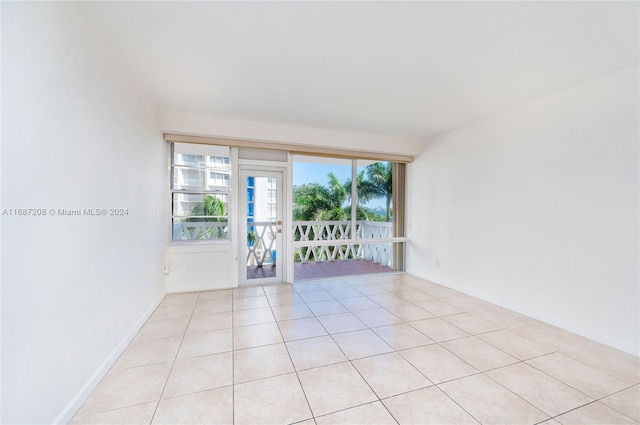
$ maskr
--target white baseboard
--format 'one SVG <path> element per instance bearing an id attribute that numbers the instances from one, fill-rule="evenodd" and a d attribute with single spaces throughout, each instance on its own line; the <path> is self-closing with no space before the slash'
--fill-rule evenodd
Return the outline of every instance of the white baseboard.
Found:
<path id="1" fill-rule="evenodd" d="M 141 318 L 132 328 L 98 368 L 67 405 L 62 410 L 53 422 L 53 424 L 68 424 L 76 413 L 98 385 L 139 331 L 155 310 L 167 293 L 164 290 L 160 297 L 152 303 L 150 307 L 145 312 Z"/>
<path id="2" fill-rule="evenodd" d="M 200 285 L 193 285 L 189 286 L 186 286 L 178 288 L 170 287 L 167 288 L 167 295 L 176 294 L 180 294 L 197 292 L 214 291 L 230 289 L 235 289 L 239 287 L 238 285 L 234 286 L 222 286 L 213 288 L 209 287 L 204 287 Z"/>

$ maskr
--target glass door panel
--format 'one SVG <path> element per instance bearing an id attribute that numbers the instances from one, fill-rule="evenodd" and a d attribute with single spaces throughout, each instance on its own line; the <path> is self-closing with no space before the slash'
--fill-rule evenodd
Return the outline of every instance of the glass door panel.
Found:
<path id="1" fill-rule="evenodd" d="M 283 246 L 282 189 L 283 173 L 274 171 L 262 171 L 246 169 L 240 171 L 241 209 L 242 215 L 240 225 L 241 240 L 240 245 L 240 283 L 247 285 L 270 283 L 278 283 L 283 281 L 283 266 L 284 256 L 279 254 Z"/>

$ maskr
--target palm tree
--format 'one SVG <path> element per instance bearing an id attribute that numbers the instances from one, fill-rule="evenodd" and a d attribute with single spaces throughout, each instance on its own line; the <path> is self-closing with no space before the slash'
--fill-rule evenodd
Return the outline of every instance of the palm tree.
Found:
<path id="1" fill-rule="evenodd" d="M 195 204 L 190 213 L 190 216 L 208 216 L 205 218 L 188 218 L 184 221 L 203 221 L 208 222 L 215 221 L 213 222 L 226 221 L 226 208 L 224 203 L 217 197 L 210 195 L 205 195 L 202 201 Z"/>
<path id="2" fill-rule="evenodd" d="M 367 184 L 365 178 L 365 170 L 361 170 L 356 177 L 356 186 L 358 201 L 367 202 L 371 199 L 371 194 L 369 190 L 367 190 Z M 350 200 L 351 198 L 351 186 L 352 182 L 351 179 L 347 179 L 344 184 L 344 186 L 347 191 L 347 195 Z"/>
<path id="3" fill-rule="evenodd" d="M 293 213 L 294 211 L 294 220 L 299 221 L 304 221 L 319 220 L 324 211 L 328 211 L 333 209 L 334 205 L 331 200 L 331 194 L 328 188 L 316 183 L 311 183 L 298 186 L 294 186 L 293 190 L 294 194 Z"/>
<path id="4" fill-rule="evenodd" d="M 327 187 L 317 183 L 310 183 L 293 187 L 293 205 L 294 221 L 348 221 L 351 216 L 351 206 L 344 203 L 351 198 L 351 180 L 347 180 L 343 183 L 331 172 L 327 174 L 328 180 Z M 379 216 L 362 205 L 356 205 L 356 220 L 379 221 Z M 361 186 L 366 175 L 363 170 L 358 176 L 356 183 L 359 197 L 365 197 L 365 203 L 371 192 L 363 192 Z M 322 227 L 323 239 L 327 237 L 330 230 Z M 298 241 L 301 236 L 297 231 L 294 237 Z M 314 249 L 310 247 L 301 249 L 303 256 L 307 249 Z M 299 254 L 296 254 L 296 261 L 300 261 Z M 321 253 L 323 248 L 316 248 Z"/>
<path id="5" fill-rule="evenodd" d="M 351 199 L 351 179 L 348 179 L 342 184 L 334 174 L 330 172 L 328 176 L 328 186 L 324 186 L 317 183 L 311 183 L 293 187 L 293 209 L 295 221 L 337 221 L 348 220 L 351 216 L 351 205 L 344 205 L 346 201 Z M 366 202 L 379 196 L 376 186 L 371 182 L 365 179 L 365 171 L 363 170 L 358 175 L 356 180 L 358 200 Z M 356 218 L 360 220 L 379 221 L 378 215 L 361 205 L 356 205 Z"/>
<path id="6" fill-rule="evenodd" d="M 350 216 L 350 212 L 346 211 L 343 206 L 348 197 L 349 192 L 346 188 L 333 173 L 328 173 L 328 186 L 324 186 L 317 183 L 311 183 L 294 187 L 294 202 L 293 206 L 294 214 L 294 220 L 299 221 L 309 221 L 313 220 L 326 221 L 333 221 L 346 220 Z"/>
<path id="7" fill-rule="evenodd" d="M 196 203 L 190 212 L 188 217 L 183 220 L 186 222 L 225 222 L 228 220 L 226 216 L 226 205 L 218 198 L 211 195 L 205 195 L 202 201 Z M 189 239 L 193 238 L 202 239 L 218 239 L 226 237 L 226 231 L 221 227 L 214 227 L 206 228 L 201 229 L 195 228 L 190 230 Z"/>
<path id="8" fill-rule="evenodd" d="M 350 194 L 350 186 L 348 190 L 345 184 L 340 182 L 336 176 L 331 172 L 329 172 L 328 175 L 329 182 L 330 198 L 334 206 L 341 208 L 346 200 Z"/>
<path id="9" fill-rule="evenodd" d="M 385 198 L 386 208 L 385 221 L 389 222 L 391 217 L 392 187 L 392 173 L 393 167 L 391 162 L 377 162 L 366 167 L 366 171 L 367 179 L 362 181 L 360 190 L 358 194 L 359 198 L 366 202 L 366 201 L 377 198 Z M 359 193 L 361 189 L 362 194 Z"/>

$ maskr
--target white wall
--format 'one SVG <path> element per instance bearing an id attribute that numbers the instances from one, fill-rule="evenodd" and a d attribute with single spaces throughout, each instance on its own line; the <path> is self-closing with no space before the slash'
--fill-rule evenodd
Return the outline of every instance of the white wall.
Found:
<path id="1" fill-rule="evenodd" d="M 164 146 L 152 106 L 119 66 L 117 57 L 109 53 L 109 46 L 94 33 L 91 23 L 76 13 L 76 3 L 2 3 L 2 208 L 128 208 L 127 217 L 54 217 L 2 217 L 2 423 L 45 423 L 68 420 L 119 351 L 159 301 L 164 291 L 162 268 L 164 252 Z"/>
<path id="2" fill-rule="evenodd" d="M 636 354 L 639 350 L 639 206 L 639 146 L 638 67 L 635 66 L 471 124 L 428 141 L 426 149 L 410 167 L 408 267 L 411 272 Z"/>
<path id="3" fill-rule="evenodd" d="M 405 137 L 366 133 L 336 129 L 299 126 L 235 119 L 170 110 L 162 110 L 157 113 L 160 127 L 163 131 L 168 132 L 257 140 L 263 140 L 269 142 L 288 143 L 300 145 L 325 146 L 335 148 L 344 148 L 369 152 L 377 152 L 410 155 L 418 153 L 420 148 L 417 140 Z"/>
<path id="4" fill-rule="evenodd" d="M 236 244 L 231 242 L 209 243 L 173 243 L 169 242 L 166 251 L 166 288 L 168 293 L 175 293 L 221 289 L 238 287 L 236 268 L 237 264 Z"/>

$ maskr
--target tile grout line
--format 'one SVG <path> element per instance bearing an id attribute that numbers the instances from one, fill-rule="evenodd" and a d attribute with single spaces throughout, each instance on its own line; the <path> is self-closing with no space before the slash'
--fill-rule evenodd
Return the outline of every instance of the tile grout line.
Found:
<path id="1" fill-rule="evenodd" d="M 269 304 L 272 315 L 279 332 L 282 339 L 282 343 L 284 346 L 290 361 L 299 384 L 310 412 L 311 414 L 311 419 L 315 422 L 315 416 L 310 404 L 303 385 L 290 353 L 289 348 L 287 345 L 279 323 L 275 318 L 275 314 L 273 312 L 273 306 L 271 306 L 271 302 L 267 296 L 267 301 Z M 308 420 L 309 419 L 304 419 L 301 421 Z"/>
<path id="2" fill-rule="evenodd" d="M 498 382 L 494 380 L 484 372 L 489 372 L 489 371 L 498 369 L 512 365 L 520 363 L 525 363 L 525 361 L 514 357 L 517 361 L 509 364 L 484 371 L 479 370 L 471 365 L 466 361 L 453 352 L 452 352 L 442 345 L 442 343 L 460 339 L 475 337 L 476 339 L 478 334 L 484 334 L 482 333 L 476 334 L 467 332 L 460 328 L 454 324 L 444 319 L 443 320 L 450 325 L 455 327 L 468 334 L 469 335 L 444 341 L 434 341 L 434 344 L 427 344 L 423 346 L 437 345 L 466 364 L 468 364 L 479 372 L 477 373 L 458 378 L 447 381 L 444 381 L 434 385 L 464 411 L 477 421 L 477 419 L 467 411 L 453 399 L 452 399 L 450 395 L 445 392 L 439 385 L 443 383 L 450 382 L 468 377 L 468 376 L 483 375 L 487 376 L 499 385 L 507 390 L 533 407 L 537 410 L 545 414 L 547 413 L 542 411 L 538 408 L 509 389 L 505 387 Z M 341 350 L 347 359 L 348 362 L 354 367 L 361 377 L 377 397 L 378 401 L 382 402 L 382 400 L 377 394 L 370 386 L 366 379 L 362 376 L 359 370 L 353 365 L 353 361 L 351 360 L 337 343 L 333 337 L 333 334 L 329 333 L 324 325 L 319 319 L 323 316 L 331 316 L 329 315 L 319 315 L 311 310 L 311 311 L 315 318 L 325 330 L 327 333 Z M 487 342 L 480 339 L 480 341 L 484 342 L 502 352 L 512 357 L 512 355 L 506 352 L 499 347 L 495 347 Z M 424 333 L 412 326 L 411 323 L 399 318 L 404 324 L 408 324 L 419 332 L 424 335 Z M 380 308 L 381 308 L 388 312 L 396 317 L 395 315 L 384 306 L 380 304 Z M 367 329 L 373 332 L 377 335 L 375 332 L 375 330 L 365 323 L 366 329 Z M 356 315 L 352 312 L 345 306 L 341 303 L 339 298 L 334 298 L 335 300 L 349 310 L 350 313 Z M 502 328 L 489 331 L 483 333 L 489 333 L 497 331 L 508 328 Z M 366 298 L 375 303 L 379 305 L 379 304 L 372 300 L 366 295 L 363 294 Z M 303 304 L 308 308 L 307 302 L 303 300 Z M 416 304 L 408 301 L 408 305 L 414 305 Z M 376 355 L 368 356 L 362 358 L 376 357 Z M 409 363 L 412 367 L 417 370 L 415 366 L 410 362 Z M 419 373 L 424 376 L 430 381 L 428 377 L 427 377 L 418 370 Z M 398 350 L 394 349 L 394 353 L 398 353 Z M 461 312 L 457 314 L 468 313 L 466 312 Z M 317 368 L 323 367 L 328 365 L 320 366 Z M 396 296 L 399 296 L 393 293 L 389 291 L 391 293 Z M 467 312 L 475 311 L 476 310 L 471 310 Z M 385 408 L 387 406 L 382 403 Z M 559 382 L 564 383 L 564 382 L 558 380 Z M 339 312 L 334 314 L 340 314 Z M 308 369 L 314 369 L 313 367 Z M 565 385 L 569 385 L 566 382 Z M 356 405 L 351 407 L 357 407 Z M 414 348 L 419 348 L 417 347 L 411 347 Z M 402 298 L 406 301 L 408 300 Z M 404 359 L 404 356 L 401 357 Z M 350 409 L 348 408 L 343 410 Z M 416 307 L 420 308 L 419 306 Z M 433 313 L 428 312 L 431 314 Z M 382 325 L 385 326 L 387 325 Z M 429 387 L 424 387 L 427 388 Z M 396 394 L 399 395 L 401 394 Z M 369 403 L 364 403 L 367 404 Z M 331 412 L 334 413 L 336 412 Z M 546 415 L 549 416 L 551 415 Z"/>
<path id="3" fill-rule="evenodd" d="M 153 414 L 149 423 L 152 424 L 154 419 L 156 415 L 164 393 L 177 359 L 179 353 L 187 333 L 188 328 L 191 322 L 196 306 L 202 292 L 198 292 L 198 297 L 197 297 L 190 315 L 179 345 L 173 360 L 166 379 L 161 392 Z"/>
<path id="4" fill-rule="evenodd" d="M 472 333 L 468 332 L 445 319 L 441 319 L 447 323 L 469 334 L 470 335 L 462 337 L 444 341 L 436 341 L 435 343 L 445 350 L 461 360 L 467 364 L 469 363 L 450 350 L 441 344 L 447 342 L 471 337 L 476 338 L 485 343 L 486 343 L 507 355 L 516 359 L 516 362 L 483 371 L 479 371 L 479 373 L 477 373 L 454 379 L 448 381 L 444 381 L 434 385 L 441 391 L 451 399 L 466 412 L 467 411 L 448 395 L 444 390 L 438 386 L 443 383 L 450 382 L 470 376 L 473 376 L 481 374 L 487 376 L 499 385 L 518 397 L 522 399 L 529 404 L 539 411 L 552 418 L 560 415 L 553 416 L 548 414 L 526 400 L 521 397 L 508 388 L 505 387 L 494 379 L 487 375 L 486 372 L 514 365 L 519 363 L 523 363 L 536 369 L 543 373 L 549 377 L 577 391 L 593 400 L 585 405 L 579 406 L 572 410 L 580 408 L 598 401 L 611 395 L 611 394 L 604 397 L 599 398 L 594 398 L 565 382 L 548 374 L 545 372 L 536 368 L 533 366 L 526 363 L 526 361 L 552 354 L 558 353 L 562 354 L 559 349 L 552 352 L 537 356 L 524 360 L 517 358 L 511 354 L 507 352 L 501 348 L 494 345 L 477 337 L 479 335 L 485 334 L 502 330 L 508 329 L 511 327 L 505 327 L 489 331 L 476 333 Z M 586 364 L 576 360 L 584 365 L 602 373 L 606 374 L 621 381 L 620 379 L 605 372 Z M 462 314 L 467 313 L 471 313 L 478 310 L 473 310 L 466 311 L 445 315 L 446 316 L 450 316 Z M 416 328 L 409 322 L 404 322 L 413 327 L 421 333 L 428 337 L 428 335 Z M 630 386 L 619 391 L 623 391 L 634 386 L 634 384 L 629 384 L 628 382 L 624 382 Z M 496 326 L 500 326 L 493 322 L 486 320 L 490 323 Z M 521 337 L 530 341 L 530 339 L 520 335 L 516 334 Z M 477 420 L 474 416 L 467 412 L 470 416 Z M 624 413 L 620 412 L 623 416 L 627 417 Z M 410 304 L 415 305 L 419 308 L 421 308 L 414 303 Z M 436 299 L 440 301 L 444 299 Z M 442 316 L 436 316 L 439 318 Z M 432 314 L 434 313 L 428 312 Z M 476 370 L 478 369 L 474 367 Z M 616 411 L 616 409 L 612 409 Z M 567 412 L 561 413 L 563 414 Z"/>
<path id="5" fill-rule="evenodd" d="M 231 414 L 232 418 L 232 424 L 235 424 L 235 373 L 235 322 L 235 314 L 234 308 L 235 302 L 235 298 L 233 295 L 233 289 L 231 292 L 231 350 L 232 348 L 231 357 L 231 370 L 232 378 L 231 382 L 232 410 Z"/>
<path id="6" fill-rule="evenodd" d="M 454 353 L 448 350 L 439 343 L 441 342 L 436 342 L 436 345 L 443 349 L 466 364 L 478 371 L 474 373 L 433 384 L 450 399 L 466 413 L 480 424 L 482 424 L 482 422 L 466 409 L 440 386 L 440 385 L 479 375 L 485 376 L 491 379 L 499 385 L 537 410 L 548 416 L 545 412 L 541 410 L 520 396 L 493 379 L 483 371 L 476 368 Z M 502 366 L 500 367 L 488 370 L 488 371 L 498 369 L 506 366 Z M 507 365 L 508 366 L 523 362 L 521 361 Z M 545 421 L 550 419 L 548 417 Z"/>
<path id="7" fill-rule="evenodd" d="M 489 371 L 498 369 L 520 363 L 525 363 L 516 357 L 517 362 L 484 371 L 480 370 L 441 344 L 451 341 L 459 340 L 464 338 L 475 337 L 475 335 L 469 334 L 471 335 L 444 341 L 435 341 L 438 346 L 474 369 L 478 371 L 478 373 L 471 374 L 435 384 L 438 388 L 441 391 L 449 398 L 453 401 L 468 414 L 480 423 L 482 423 L 479 419 L 474 416 L 461 405 L 450 395 L 443 389 L 439 387 L 442 384 L 459 380 L 472 376 L 482 375 L 487 377 L 503 388 L 544 414 L 548 416 L 551 416 L 534 405 L 508 388 L 496 381 L 485 373 Z M 464 330 L 446 321 L 445 322 L 465 332 Z M 495 348 L 507 354 L 507 353 L 495 346 Z M 510 356 L 515 358 L 514 356 L 510 355 Z"/>
<path id="8" fill-rule="evenodd" d="M 613 393 L 609 395 L 596 400 L 597 401 L 608 407 L 621 414 L 635 421 L 635 419 L 630 417 L 626 414 L 615 408 L 601 401 L 611 396 L 628 390 L 635 387 L 640 384 L 631 384 L 631 386 Z"/>
<path id="9" fill-rule="evenodd" d="M 315 423 L 315 417 L 302 383 L 300 379 L 300 372 L 348 362 L 356 371 L 376 397 L 376 400 L 349 407 L 317 417 L 322 417 L 354 408 L 374 403 L 380 401 L 389 414 L 397 421 L 383 402 L 383 400 L 417 391 L 434 386 L 442 392 L 460 408 L 471 417 L 476 420 L 478 420 L 468 412 L 445 391 L 440 386 L 440 385 L 466 378 L 471 376 L 484 375 L 500 387 L 505 389 L 537 410 L 550 417 L 541 422 L 550 420 L 592 404 L 599 403 L 627 418 L 636 421 L 617 409 L 601 402 L 606 398 L 638 386 L 638 383 L 631 383 L 596 367 L 578 360 L 567 354 L 567 357 L 587 367 L 623 382 L 627 386 L 619 390 L 598 398 L 592 397 L 571 385 L 526 362 L 553 354 L 565 355 L 559 348 L 551 352 L 525 359 L 518 358 L 501 348 L 477 336 L 510 329 L 517 325 L 479 333 L 469 333 L 469 335 L 444 341 L 434 341 L 431 343 L 415 347 L 411 347 L 404 350 L 398 350 L 388 344 L 381 336 L 377 334 L 376 329 L 382 327 L 391 325 L 385 325 L 372 327 L 362 321 L 355 313 L 358 311 L 367 311 L 367 309 L 353 311 L 340 301 L 358 296 L 340 298 L 340 295 L 335 295 L 328 290 L 327 287 L 320 284 L 318 291 L 322 290 L 332 297 L 331 300 L 321 300 L 309 301 L 309 303 L 328 301 L 336 301 L 346 309 L 346 312 L 337 312 L 327 315 L 325 314 L 319 315 L 310 309 L 307 301 L 304 300 L 291 284 L 286 284 L 292 288 L 293 293 L 300 298 L 302 306 L 309 310 L 311 315 L 320 325 L 333 342 L 340 349 L 346 360 L 340 362 L 327 365 L 318 366 L 306 369 L 297 370 L 292 358 L 286 341 L 285 341 L 280 322 L 286 322 L 275 320 L 274 307 L 290 306 L 288 303 L 280 306 L 273 306 L 266 293 L 264 285 L 259 286 L 262 290 L 267 302 L 271 314 L 278 329 L 293 368 L 306 401 L 312 415 L 312 419 Z M 334 338 L 334 335 L 339 335 L 345 333 L 358 331 L 359 330 L 333 333 L 329 333 L 326 327 L 320 319 L 326 317 L 339 314 L 351 314 L 363 323 L 365 328 L 360 330 L 368 330 L 388 345 L 393 350 L 391 353 L 400 354 L 403 360 L 407 362 L 411 367 L 433 384 L 428 386 L 382 398 L 375 392 L 369 383 L 353 362 L 363 359 L 379 356 L 390 353 L 384 353 L 374 354 L 360 358 L 354 359 L 350 359 Z M 514 357 L 517 361 L 490 369 L 479 371 L 475 373 L 435 384 L 412 363 L 400 353 L 411 349 L 436 345 L 461 361 L 477 370 L 475 367 L 443 345 L 448 342 L 466 338 L 475 338 L 498 350 L 510 356 Z M 588 397 L 591 401 L 566 411 L 553 416 L 548 414 L 533 404 L 488 375 L 489 372 L 499 369 L 519 364 L 521 363 L 530 367 L 555 381 L 565 385 Z M 165 392 L 170 378 L 179 354 L 187 334 L 191 322 L 195 316 L 195 311 L 199 301 L 203 292 L 198 292 L 198 296 L 189 316 L 186 327 L 181 336 L 180 343 L 171 363 L 168 374 L 161 392 L 159 400 L 157 400 L 150 422 L 152 423 L 158 413 L 159 405 L 163 400 L 163 396 Z M 235 333 L 235 298 L 232 289 L 231 304 L 231 330 L 232 384 L 232 417 L 235 422 L 235 367 L 235 352 L 241 350 L 236 350 L 234 337 Z M 417 321 L 406 321 L 396 315 L 388 309 L 396 306 L 395 304 L 386 306 L 381 305 L 372 300 L 369 295 L 361 293 L 364 298 L 379 306 L 385 311 L 401 320 L 400 324 L 407 324 L 420 333 L 428 338 L 431 338 L 423 332 L 413 326 L 411 323 Z M 359 286 L 378 286 L 387 293 L 409 302 L 405 305 L 412 305 L 431 314 L 432 313 L 401 296 L 396 292 L 382 288 L 381 283 L 374 282 L 369 284 Z M 484 307 L 476 307 L 468 311 L 454 313 L 451 315 L 456 315 L 478 311 Z M 441 316 L 436 316 L 432 318 L 439 318 L 454 327 L 465 331 Z M 138 406 L 147 403 L 140 403 L 130 406 L 126 406 L 108 410 L 106 412 L 116 411 L 126 407 Z M 406 284 L 403 282 L 384 284 L 388 286 L 404 285 Z M 356 287 L 352 287 L 349 283 L 345 282 L 344 285 L 360 293 Z M 519 337 L 535 343 L 536 342 L 517 333 L 514 333 Z M 289 341 L 289 342 L 316 338 L 318 336 Z M 410 285 L 406 285 L 421 293 L 425 293 Z M 256 307 L 239 311 L 248 311 L 256 309 L 261 307 Z M 432 301 L 441 301 L 446 300 L 443 298 L 436 298 Z M 583 344 L 570 345 L 572 349 Z M 259 347 L 275 345 L 276 344 L 266 344 Z M 276 376 L 281 376 L 292 372 L 287 372 Z M 496 323 L 486 320 L 490 323 L 497 326 Z M 151 364 L 160 364 L 166 362 L 150 363 Z M 175 397 L 183 396 L 187 394 L 181 394 Z M 387 295 L 385 294 L 372 294 L 375 295 Z M 257 324 L 245 325 L 246 326 L 252 326 Z M 250 298 L 250 296 L 240 298 Z M 203 391 L 197 391 L 193 393 L 202 392 Z M 257 347 L 248 347 L 248 349 Z M 195 357 L 202 357 L 207 355 L 205 355 Z M 260 379 L 267 379 L 272 377 L 270 377 Z M 256 380 L 246 382 L 253 382 L 258 380 Z M 291 320 L 299 320 L 297 319 L 288 319 Z M 418 319 L 421 320 L 429 320 L 427 319 Z M 276 293 L 274 295 L 280 295 Z"/>
<path id="10" fill-rule="evenodd" d="M 610 377 L 629 385 L 626 389 L 640 384 L 640 381 L 635 383 L 630 383 L 624 379 L 614 375 L 606 371 L 593 366 L 573 357 L 568 354 L 563 352 L 563 349 L 560 349 L 553 352 L 545 355 L 553 354 L 559 354 L 579 363 L 587 367 L 595 370 Z M 543 357 L 544 355 L 540 355 L 525 361 L 531 360 L 535 358 Z M 618 392 L 617 390 L 614 394 Z M 579 346 L 583 344 L 577 345 Z M 571 347 L 576 348 L 577 347 Z"/>
<path id="11" fill-rule="evenodd" d="M 445 382 L 441 382 L 437 384 L 432 382 L 429 378 L 417 369 L 415 365 L 408 360 L 402 356 L 401 357 L 406 361 L 423 376 L 428 380 L 433 383 L 433 385 L 450 399 L 472 418 L 478 422 L 481 423 L 478 419 L 465 409 L 439 386 L 440 384 L 445 383 Z M 452 340 L 448 340 L 446 341 L 434 341 L 434 344 L 428 344 L 424 346 L 434 345 L 435 344 L 439 346 L 466 364 L 470 366 L 474 369 L 478 370 L 478 373 L 454 379 L 446 382 L 451 382 L 456 380 L 465 378 L 469 376 L 484 374 L 484 372 L 479 370 L 452 352 L 441 345 L 441 342 L 447 342 Z M 412 326 L 410 322 L 407 322 L 399 318 L 402 322 L 411 326 L 419 332 L 427 337 L 431 339 L 430 337 L 422 332 L 418 329 Z M 471 337 L 475 336 L 472 333 L 468 335 L 460 338 L 452 339 L 453 340 Z M 469 333 L 461 329 L 445 320 L 445 322 L 457 328 L 466 333 Z M 388 412 L 388 409 L 382 400 L 378 397 L 378 399 L 387 410 Z M 381 305 L 382 308 L 386 311 L 393 315 L 394 314 L 393 313 L 386 309 L 387 308 Z M 365 323 L 368 329 L 375 333 L 375 331 Z M 360 374 L 363 380 L 369 385 L 365 378 Z M 396 421 L 398 420 L 392 415 L 390 411 L 389 412 Z M 414 305 L 416 304 L 410 302 L 409 304 Z M 394 349 L 394 353 L 399 351 Z M 507 390 L 513 393 L 512 391 L 507 388 Z M 357 368 L 353 367 L 360 373 Z M 374 390 L 374 395 L 375 393 L 377 397 L 377 392 L 376 394 Z M 427 294 L 427 295 L 432 296 L 431 294 Z M 518 362 L 514 363 L 512 364 L 517 364 Z M 532 406 L 538 410 L 535 406 Z M 518 395 L 514 393 L 514 395 L 516 395 L 517 396 Z M 372 301 L 375 303 L 375 301 L 371 300 Z M 419 348 L 417 347 L 412 347 L 415 348 Z M 374 357 L 372 356 L 367 356 L 370 357 Z M 370 299 L 368 296 L 366 297 Z M 433 313 L 428 312 L 431 314 Z M 394 315 L 396 318 L 397 316 Z M 443 320 L 445 319 L 440 319 Z M 509 353 L 504 353 L 507 354 Z M 424 387 L 427 388 L 429 387 Z M 423 389 L 425 388 L 420 388 Z"/>
<path id="12" fill-rule="evenodd" d="M 612 395 L 635 386 L 634 384 L 630 384 L 614 376 L 610 375 L 605 372 L 577 360 L 570 357 L 569 358 L 595 370 L 616 379 L 629 385 L 629 386 L 600 398 L 594 397 L 588 394 L 568 383 L 528 363 L 528 361 L 554 354 L 562 354 L 561 350 L 556 350 L 556 351 L 531 358 L 507 365 L 491 369 L 480 373 L 486 374 L 488 372 L 521 363 L 526 365 L 543 374 L 549 378 L 562 384 L 578 392 L 591 400 L 587 403 L 583 404 L 557 415 L 552 415 L 548 414 L 541 409 L 526 400 L 488 375 L 485 375 L 495 382 L 529 403 L 530 404 L 540 411 L 548 415 L 551 419 L 594 403 L 604 399 Z M 601 403 L 626 417 L 629 417 L 627 415 L 603 403 Z M 495 347 L 502 351 L 499 347 Z"/>
<path id="13" fill-rule="evenodd" d="M 396 350 L 395 352 L 399 355 L 412 367 L 421 375 L 427 379 L 433 385 L 426 387 L 420 388 L 403 393 L 397 394 L 393 396 L 385 398 L 385 399 L 405 394 L 422 390 L 426 388 L 435 387 L 441 392 L 462 410 L 479 423 L 481 424 L 481 421 L 479 420 L 469 412 L 446 392 L 439 385 L 444 383 L 451 382 L 456 380 L 465 378 L 471 376 L 482 374 L 482 372 L 475 373 L 471 375 L 466 376 L 453 379 L 448 381 L 444 381 L 437 383 L 433 381 L 425 374 L 421 371 L 408 359 L 403 356 L 399 351 L 405 351 L 410 350 L 416 348 L 426 347 L 434 345 L 440 346 L 439 342 L 434 341 L 434 343 L 416 347 L 412 347 L 405 350 Z M 382 404 L 386 407 L 383 401 L 381 400 Z M 419 332 L 424 335 L 423 333 L 416 329 Z M 405 323 L 410 325 L 407 321 Z M 431 338 L 427 336 L 427 338 Z"/>
<path id="14" fill-rule="evenodd" d="M 549 414 L 534 404 L 505 386 L 489 375 L 483 372 L 482 374 L 491 380 L 498 385 L 522 400 L 526 403 L 533 407 L 535 409 L 541 412 L 548 417 L 545 421 L 549 420 L 549 419 L 557 416 L 559 415 L 553 415 Z M 519 363 L 523 363 L 525 362 L 521 362 Z"/>
<path id="15" fill-rule="evenodd" d="M 399 421 L 388 408 L 383 400 L 401 395 L 426 389 L 426 388 L 435 387 L 449 398 L 451 398 L 448 394 L 438 387 L 438 385 L 431 380 L 423 373 L 412 363 L 399 352 L 404 350 L 398 350 L 393 347 L 389 345 L 393 349 L 394 349 L 393 353 L 397 354 L 409 365 L 419 374 L 432 384 L 428 386 L 408 391 L 403 393 L 395 394 L 392 396 L 382 399 L 379 397 L 380 402 L 395 421 L 399 424 Z M 419 346 L 413 347 L 407 349 L 411 349 L 429 346 L 431 345 L 438 344 L 437 342 L 432 340 L 431 338 L 412 326 L 409 321 L 406 321 L 396 315 L 391 311 L 389 311 L 386 307 L 379 304 L 384 310 L 388 312 L 402 321 L 401 325 L 402 324 L 406 324 L 431 340 L 434 344 L 427 344 Z M 420 309 L 425 311 L 430 314 L 434 314 L 418 306 L 414 303 L 407 300 L 396 294 L 393 295 L 398 296 L 408 302 L 407 306 L 408 305 L 412 305 Z M 456 401 L 452 399 L 452 401 L 457 405 L 471 417 L 476 420 L 476 418 L 459 405 Z M 375 328 L 387 326 L 393 326 L 391 325 L 385 325 L 372 328 L 365 324 L 368 328 L 377 335 Z M 368 299 L 377 304 L 376 302 L 365 295 Z M 373 356 L 369 356 L 364 358 L 375 357 Z M 425 295 L 431 296 L 429 293 Z M 387 307 L 394 307 L 392 305 Z M 389 291 L 389 292 L 393 294 L 393 292 Z"/>
<path id="16" fill-rule="evenodd" d="M 364 405 L 376 402 L 380 402 L 381 404 L 396 422 L 399 424 L 399 422 L 388 409 L 386 405 L 382 401 L 380 397 L 373 389 L 367 380 L 363 377 L 361 373 L 334 338 L 333 339 L 333 334 L 329 333 L 325 326 L 319 319 L 317 315 L 312 311 L 316 319 L 327 333 L 327 334 L 341 351 L 347 360 L 344 363 L 348 362 L 358 374 L 378 400 L 367 403 L 361 404 Z M 367 328 L 365 328 L 373 332 L 377 337 L 377 334 L 365 323 L 361 321 Z M 336 298 L 335 300 L 345 308 L 348 310 L 349 309 L 345 306 Z M 342 410 L 347 410 L 358 406 L 352 406 Z M 337 413 L 338 412 L 332 412 L 326 415 Z M 321 367 L 329 366 L 330 365 L 320 366 Z M 348 283 L 347 286 L 352 287 Z M 374 355 L 367 357 L 372 357 L 376 355 Z M 372 299 L 371 301 L 375 303 Z M 378 338 L 383 339 L 378 336 Z M 390 346 L 390 348 L 394 348 Z"/>
<path id="17" fill-rule="evenodd" d="M 526 361 L 521 361 L 528 366 L 550 378 L 563 384 L 571 388 L 589 398 L 594 401 L 598 401 L 611 395 L 611 393 L 603 397 L 594 397 L 590 395 L 568 383 L 563 381 L 558 378 L 551 375 L 545 371 L 531 364 L 527 363 L 528 361 L 533 359 L 529 359 Z M 549 354 L 562 354 L 558 351 Z M 599 372 L 599 369 L 591 368 Z M 545 357 L 544 356 L 540 356 L 535 358 Z M 605 372 L 600 372 L 603 373 Z"/>

